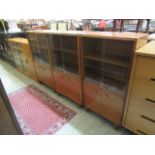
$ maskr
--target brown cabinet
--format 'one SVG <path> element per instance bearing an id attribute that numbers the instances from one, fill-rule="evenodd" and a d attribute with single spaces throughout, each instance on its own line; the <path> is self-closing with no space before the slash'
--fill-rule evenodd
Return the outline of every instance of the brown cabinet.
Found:
<path id="1" fill-rule="evenodd" d="M 17 69 L 27 75 L 33 79 L 36 79 L 36 75 L 33 61 L 32 55 L 28 42 L 28 40 L 23 38 L 10 38 L 12 39 L 8 39 L 9 45 L 11 50 L 13 54 L 14 61 L 17 68 Z"/>
<path id="2" fill-rule="evenodd" d="M 47 85 L 51 87 L 52 88 L 54 88 L 53 73 L 52 68 L 52 64 L 49 53 L 49 48 L 48 44 L 47 35 L 45 34 L 29 34 L 29 41 L 30 43 L 33 56 L 35 67 L 37 75 L 37 79 Z"/>
<path id="3" fill-rule="evenodd" d="M 122 117 L 124 110 L 124 104 L 126 100 L 128 85 L 131 69 L 133 59 L 134 51 L 139 48 L 146 44 L 147 40 L 146 39 L 147 35 L 138 33 L 126 33 L 124 32 L 120 33 L 104 32 L 100 32 L 68 31 L 64 32 L 60 31 L 42 30 L 40 31 L 32 31 L 28 32 L 29 38 L 34 59 L 36 68 L 37 75 L 39 80 L 49 85 L 49 81 L 53 84 L 57 92 L 61 93 L 74 101 L 79 104 L 81 104 L 116 124 L 121 126 L 122 122 Z M 45 69 L 43 64 L 46 64 L 46 74 Z M 46 75 L 46 78 L 42 77 Z M 47 81 L 44 79 L 48 79 Z"/>
<path id="4" fill-rule="evenodd" d="M 136 52 L 134 63 L 132 70 L 132 75 L 130 79 L 130 85 L 128 93 L 128 99 L 126 105 L 123 124 L 126 127 L 138 134 L 155 134 L 155 69 L 154 71 L 155 65 L 155 41 L 152 41 L 145 46 L 138 50 Z"/>
<path id="5" fill-rule="evenodd" d="M 74 101 L 79 104 L 82 104 L 82 93 L 80 69 L 79 59 L 80 59 L 79 55 L 78 46 L 77 36 L 56 35 L 55 35 L 49 35 L 49 42 L 51 49 L 51 56 L 53 61 L 54 73 L 54 79 L 56 90 Z"/>
<path id="6" fill-rule="evenodd" d="M 97 113 L 110 120 L 117 125 L 121 125 L 122 120 L 123 110 L 126 94 L 128 86 L 128 78 L 130 75 L 130 70 L 132 63 L 132 59 L 134 51 L 136 46 L 134 45 L 137 43 L 132 40 L 118 40 L 98 38 L 82 37 L 82 41 L 83 67 L 84 71 L 83 77 L 84 103 L 86 107 Z"/>

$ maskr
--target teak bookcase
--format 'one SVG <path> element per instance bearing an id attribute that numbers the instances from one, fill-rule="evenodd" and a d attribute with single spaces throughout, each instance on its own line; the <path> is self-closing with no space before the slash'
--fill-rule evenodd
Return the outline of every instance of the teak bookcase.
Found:
<path id="1" fill-rule="evenodd" d="M 38 31 L 29 31 L 28 34 L 34 59 L 38 80 L 41 81 L 55 89 L 58 92 L 72 99 L 77 103 L 86 107 L 106 118 L 111 121 L 117 125 L 121 125 L 122 120 L 122 116 L 124 108 L 124 104 L 126 100 L 126 96 L 134 52 L 137 49 L 141 47 L 147 43 L 146 39 L 147 35 L 139 33 L 130 33 L 124 32 L 120 33 L 116 32 L 95 32 L 65 31 L 67 32 L 44 30 Z"/>
<path id="2" fill-rule="evenodd" d="M 29 40 L 32 53 L 33 57 L 34 65 L 35 65 L 36 73 L 38 81 L 42 82 L 47 85 L 53 88 L 55 88 L 54 85 L 52 71 L 51 59 L 50 55 L 50 51 L 48 43 L 48 39 L 46 35 L 42 34 L 29 34 Z"/>

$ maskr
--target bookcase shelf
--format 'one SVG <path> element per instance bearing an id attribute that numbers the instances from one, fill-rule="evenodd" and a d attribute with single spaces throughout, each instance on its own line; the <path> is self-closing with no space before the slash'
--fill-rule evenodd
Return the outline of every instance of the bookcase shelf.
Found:
<path id="1" fill-rule="evenodd" d="M 72 54 L 77 55 L 77 52 L 73 50 L 68 50 L 60 48 L 53 48 L 53 50 L 57 50 L 61 51 L 65 53 L 69 53 Z"/>
<path id="2" fill-rule="evenodd" d="M 128 68 L 129 66 L 129 60 L 128 59 L 118 58 L 113 56 L 109 57 L 111 56 L 106 56 L 100 57 L 100 56 L 95 54 L 95 53 L 92 52 L 92 53 L 87 56 L 84 57 L 87 59 L 98 61 L 105 63 L 111 64 L 124 67 Z"/>

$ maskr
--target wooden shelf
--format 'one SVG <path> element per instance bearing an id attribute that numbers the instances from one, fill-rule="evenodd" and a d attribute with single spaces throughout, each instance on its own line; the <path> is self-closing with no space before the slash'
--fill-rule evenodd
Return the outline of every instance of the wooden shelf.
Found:
<path id="1" fill-rule="evenodd" d="M 74 76 L 79 77 L 79 72 L 76 71 L 72 69 L 70 69 L 70 71 L 65 69 L 65 68 L 55 66 L 54 69 L 57 69 L 55 70 L 61 71 L 65 73 L 68 73 Z"/>
<path id="2" fill-rule="evenodd" d="M 93 84 L 98 85 L 102 88 L 106 88 L 106 89 L 121 95 L 122 96 L 124 96 L 125 90 L 124 88 L 120 89 L 114 86 L 112 86 L 103 82 L 98 81 L 93 79 L 89 77 L 90 78 L 85 78 L 85 81 L 92 83 L 95 83 Z"/>
<path id="3" fill-rule="evenodd" d="M 54 66 L 54 69 L 61 71 L 64 71 L 64 68 L 56 66 Z"/>
<path id="4" fill-rule="evenodd" d="M 113 56 L 114 57 L 110 56 L 111 57 L 107 56 L 103 56 L 102 59 L 100 55 L 96 55 L 96 54 L 91 53 L 88 55 L 84 57 L 87 59 L 98 61 L 105 63 L 116 65 L 121 67 L 125 67 L 128 68 L 129 67 L 128 63 L 129 65 L 128 61 L 129 62 L 128 60 L 124 60 L 121 58 L 117 58 Z"/>
<path id="5" fill-rule="evenodd" d="M 79 78 L 79 72 L 75 70 L 70 68 L 69 70 L 64 69 L 65 73 L 68 73 L 77 77 L 78 76 Z"/>
<path id="6" fill-rule="evenodd" d="M 43 49 L 48 50 L 48 47 L 46 46 L 39 46 L 39 49 Z"/>
<path id="7" fill-rule="evenodd" d="M 77 55 L 77 51 L 70 50 L 66 49 L 58 48 L 53 48 L 53 50 L 63 51 L 61 52 L 63 52 L 72 54 Z"/>
<path id="8" fill-rule="evenodd" d="M 125 76 L 125 74 L 120 73 L 120 72 L 108 70 L 109 69 L 103 68 L 101 66 L 101 68 L 93 66 L 94 65 L 84 65 L 87 67 L 91 67 L 89 68 L 95 69 L 101 72 L 101 73 L 104 77 L 105 75 L 111 77 L 113 74 L 113 78 L 114 78 L 120 81 L 124 81 L 122 82 L 126 81 Z M 111 75 L 108 75 L 109 74 Z"/>

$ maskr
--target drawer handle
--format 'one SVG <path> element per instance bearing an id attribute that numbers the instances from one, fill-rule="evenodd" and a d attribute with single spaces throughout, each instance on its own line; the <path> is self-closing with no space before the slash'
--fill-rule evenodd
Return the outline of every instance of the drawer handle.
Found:
<path id="1" fill-rule="evenodd" d="M 144 135 L 148 135 L 146 133 L 140 130 L 137 130 L 138 132 Z"/>
<path id="2" fill-rule="evenodd" d="M 27 59 L 25 60 L 28 65 L 28 60 Z"/>
<path id="3" fill-rule="evenodd" d="M 155 123 L 155 120 L 152 119 L 147 117 L 148 116 L 141 115 L 141 117 L 154 123 Z"/>
<path id="4" fill-rule="evenodd" d="M 150 80 L 155 82 L 155 78 L 151 78 Z"/>
<path id="5" fill-rule="evenodd" d="M 108 94 L 106 92 L 104 95 L 105 98 L 108 98 Z"/>
<path id="6" fill-rule="evenodd" d="M 154 100 L 147 98 L 145 100 L 150 102 L 155 103 L 155 100 Z"/>

